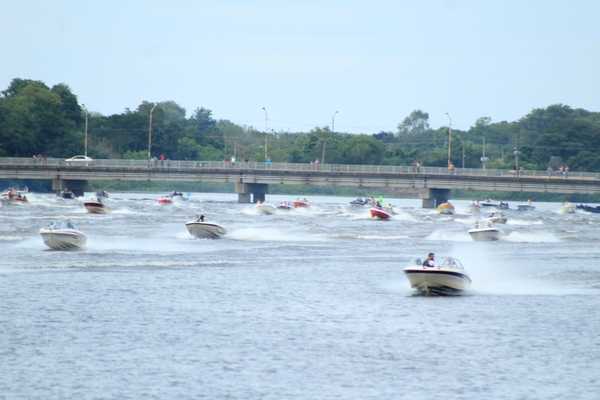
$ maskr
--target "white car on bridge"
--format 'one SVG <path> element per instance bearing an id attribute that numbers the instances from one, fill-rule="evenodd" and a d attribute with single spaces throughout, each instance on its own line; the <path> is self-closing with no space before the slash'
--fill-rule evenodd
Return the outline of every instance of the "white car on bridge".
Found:
<path id="1" fill-rule="evenodd" d="M 75 156 L 64 160 L 67 164 L 72 165 L 83 165 L 87 166 L 93 162 L 93 159 L 90 157 L 82 155 L 77 155 Z"/>

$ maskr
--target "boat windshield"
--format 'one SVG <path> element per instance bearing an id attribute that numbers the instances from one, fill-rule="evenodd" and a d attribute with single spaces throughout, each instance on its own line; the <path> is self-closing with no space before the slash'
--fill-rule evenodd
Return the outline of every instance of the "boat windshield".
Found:
<path id="1" fill-rule="evenodd" d="M 459 260 L 452 257 L 445 257 L 440 265 L 442 267 L 447 267 L 457 269 L 464 269 L 464 268 L 462 264 Z"/>
<path id="2" fill-rule="evenodd" d="M 48 226 L 48 229 L 54 230 L 63 229 L 77 229 L 74 224 L 70 221 L 53 221 L 55 222 L 51 222 Z"/>

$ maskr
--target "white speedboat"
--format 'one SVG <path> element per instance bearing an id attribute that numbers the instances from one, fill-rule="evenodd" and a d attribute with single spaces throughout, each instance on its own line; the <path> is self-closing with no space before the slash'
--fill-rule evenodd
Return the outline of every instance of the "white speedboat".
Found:
<path id="1" fill-rule="evenodd" d="M 276 208 L 273 206 L 269 204 L 265 203 L 258 203 L 257 202 L 256 207 L 259 213 L 263 214 L 268 215 L 274 214 L 276 212 Z"/>
<path id="2" fill-rule="evenodd" d="M 495 241 L 500 239 L 501 231 L 490 222 L 482 223 L 477 222 L 473 228 L 468 231 L 469 234 L 473 240 L 478 241 Z"/>
<path id="3" fill-rule="evenodd" d="M 485 218 L 485 222 L 488 222 L 494 224 L 506 224 L 507 222 L 507 218 L 500 212 L 492 212 Z"/>
<path id="4" fill-rule="evenodd" d="M 416 289 L 420 292 L 426 294 L 433 294 L 448 295 L 459 294 L 470 287 L 471 280 L 461 263 L 456 259 L 447 256 L 439 266 L 431 267 L 422 266 L 418 259 L 415 265 L 404 268 L 404 272 L 412 288 Z"/>
<path id="5" fill-rule="evenodd" d="M 102 201 L 99 198 L 94 201 L 95 200 L 89 200 L 84 202 L 84 206 L 89 213 L 96 214 L 104 214 L 108 212 L 108 209 Z"/>
<path id="6" fill-rule="evenodd" d="M 571 214 L 576 212 L 576 207 L 573 203 L 567 202 L 566 202 L 561 206 L 560 211 L 561 214 Z"/>
<path id="7" fill-rule="evenodd" d="M 210 239 L 215 239 L 219 238 L 225 234 L 226 230 L 221 226 L 217 224 L 213 223 L 209 223 L 199 219 L 196 219 L 185 224 L 188 231 L 191 235 L 197 238 Z"/>
<path id="8" fill-rule="evenodd" d="M 54 250 L 77 250 L 82 249 L 86 246 L 87 239 L 86 235 L 77 229 L 70 221 L 66 223 L 51 223 L 48 227 L 40 229 L 40 234 L 45 244 L 50 248 Z"/>

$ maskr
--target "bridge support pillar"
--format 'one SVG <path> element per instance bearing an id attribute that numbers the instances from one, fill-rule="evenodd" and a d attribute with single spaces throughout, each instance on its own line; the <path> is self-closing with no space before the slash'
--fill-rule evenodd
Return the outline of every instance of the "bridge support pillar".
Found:
<path id="1" fill-rule="evenodd" d="M 268 184 L 249 183 L 245 183 L 237 182 L 235 185 L 235 189 L 238 194 L 238 203 L 249 203 L 264 202 L 268 191 Z"/>
<path id="2" fill-rule="evenodd" d="M 77 197 L 83 196 L 88 184 L 86 180 L 64 180 L 60 178 L 56 178 L 52 180 L 52 190 L 56 192 L 60 192 L 64 189 L 68 189 L 72 191 Z"/>
<path id="3" fill-rule="evenodd" d="M 63 190 L 64 188 L 64 182 L 63 180 L 59 178 L 56 178 L 52 180 L 52 190 L 56 192 L 59 192 Z"/>
<path id="4" fill-rule="evenodd" d="M 450 189 L 428 189 L 421 193 L 422 203 L 422 208 L 436 208 L 438 205 L 448 201 L 450 194 Z"/>

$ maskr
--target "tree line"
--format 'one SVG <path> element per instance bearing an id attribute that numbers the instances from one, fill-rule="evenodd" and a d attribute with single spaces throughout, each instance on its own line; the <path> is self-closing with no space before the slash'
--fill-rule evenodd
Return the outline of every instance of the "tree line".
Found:
<path id="1" fill-rule="evenodd" d="M 86 111 L 69 87 L 62 83 L 49 87 L 44 82 L 26 79 L 14 79 L 0 95 L 0 156 L 25 157 L 40 154 L 49 157 L 68 157 L 83 153 L 85 114 L 88 120 L 88 154 L 94 158 L 147 159 L 149 117 L 152 107 L 152 156 L 186 160 L 222 160 L 234 157 L 238 160 L 309 163 L 316 160 L 344 164 L 408 165 L 418 162 L 426 166 L 448 166 L 449 127 L 432 128 L 429 123 L 429 115 L 421 110 L 415 110 L 403 119 L 394 131 L 359 134 L 332 132 L 330 127 L 317 127 L 307 132 L 267 132 L 212 117 L 212 111 L 200 106 L 188 115 L 184 108 L 172 101 L 163 101 L 156 104 L 144 101 L 135 110 L 127 109 L 120 113 L 109 115 Z M 513 169 L 518 168 L 543 170 L 568 165 L 571 170 L 600 171 L 600 113 L 559 104 L 533 110 L 519 120 L 494 122 L 488 117 L 481 117 L 467 130 L 452 130 L 452 148 L 450 160 L 456 167 L 480 168 L 484 160 L 487 168 Z"/>

